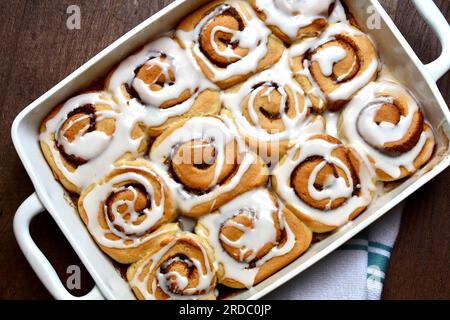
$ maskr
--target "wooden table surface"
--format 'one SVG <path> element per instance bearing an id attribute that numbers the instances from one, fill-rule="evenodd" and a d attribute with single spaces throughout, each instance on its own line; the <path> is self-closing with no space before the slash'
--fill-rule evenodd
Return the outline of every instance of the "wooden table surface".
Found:
<path id="1" fill-rule="evenodd" d="M 47 299 L 52 298 L 32 270 L 19 249 L 12 231 L 12 224 L 14 213 L 23 200 L 33 192 L 33 188 L 13 147 L 9 132 L 13 119 L 22 109 L 124 33 L 172 1 L 170 0 L 69 0 L 0 0 L 0 127 L 2 131 L 0 142 L 2 148 L 0 155 L 0 299 Z M 391 259 L 383 294 L 383 299 L 450 299 L 450 171 L 449 169 L 408 199 L 403 217 L 400 234 Z M 440 46 L 436 38 L 415 10 L 409 0 L 381 0 L 383 4 L 409 42 L 424 62 L 432 61 L 439 53 Z M 48 214 L 42 214 L 32 222 L 32 234 L 54 265 L 64 282 L 67 278 L 67 266 L 81 264 L 69 245 Z M 69 30 L 66 26 L 68 6 L 76 3 L 81 9 L 81 30 Z M 448 105 L 450 101 L 450 75 L 446 75 L 438 84 Z M 87 272 L 82 269 L 82 289 L 70 291 L 76 295 L 87 292 L 93 284 Z M 450 20 L 450 0 L 435 0 L 446 16 Z"/>

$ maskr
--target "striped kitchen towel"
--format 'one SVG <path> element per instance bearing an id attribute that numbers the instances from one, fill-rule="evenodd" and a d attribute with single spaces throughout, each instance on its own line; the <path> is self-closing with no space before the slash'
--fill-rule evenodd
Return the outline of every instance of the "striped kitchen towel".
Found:
<path id="1" fill-rule="evenodd" d="M 402 203 L 364 231 L 319 262 L 267 296 L 266 299 L 287 300 L 375 300 L 380 299 L 388 263 L 399 229 L 403 205 Z"/>

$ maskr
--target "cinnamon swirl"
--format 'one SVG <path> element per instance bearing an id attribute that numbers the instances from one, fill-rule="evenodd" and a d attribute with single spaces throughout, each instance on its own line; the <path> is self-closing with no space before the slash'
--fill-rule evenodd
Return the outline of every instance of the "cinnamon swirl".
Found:
<path id="1" fill-rule="evenodd" d="M 177 201 L 178 208 L 184 215 L 195 218 L 215 210 L 223 204 L 251 189 L 266 184 L 268 177 L 268 168 L 257 155 L 247 150 L 245 145 L 238 135 L 237 130 L 230 119 L 216 117 L 196 117 L 177 123 L 172 126 L 156 139 L 151 149 L 150 159 L 160 167 L 162 172 L 168 172 L 168 183 Z"/>
<path id="2" fill-rule="evenodd" d="M 374 164 L 379 179 L 385 181 L 399 180 L 411 174 L 428 162 L 432 155 L 435 144 L 435 140 L 431 127 L 424 121 L 424 117 L 415 98 L 402 86 L 393 82 L 382 81 L 370 84 L 354 97 L 342 114 L 340 119 L 339 132 L 348 142 L 361 148 Z"/>
<path id="3" fill-rule="evenodd" d="M 108 78 L 106 86 L 120 105 L 133 109 L 146 125 L 151 136 L 157 136 L 172 123 L 180 119 L 193 116 L 218 114 L 220 107 L 220 94 L 215 88 L 191 62 L 187 54 L 176 41 L 168 37 L 163 37 L 145 46 L 142 50 L 126 59 L 117 68 Z"/>
<path id="4" fill-rule="evenodd" d="M 206 239 L 213 249 L 218 265 L 218 278 L 220 283 L 233 288 L 250 288 L 285 266 L 295 259 L 308 249 L 312 238 L 312 233 L 300 220 L 279 202 L 272 192 L 266 189 L 257 189 L 244 194 L 223 206 L 216 212 L 205 216 L 200 219 L 196 227 L 196 233 Z"/>
<path id="5" fill-rule="evenodd" d="M 176 35 L 190 53 L 207 78 L 214 82 L 223 90 L 245 80 L 253 74 L 268 68 L 279 60 L 285 47 L 282 42 L 272 35 L 270 31 L 259 18 L 247 2 L 239 0 L 228 0 L 226 1 L 214 1 L 201 8 L 186 18 L 179 24 Z"/>
<path id="6" fill-rule="evenodd" d="M 138 156 L 146 151 L 148 144 L 145 137 L 142 124 L 129 115 L 120 113 L 116 105 L 106 92 L 92 92 L 79 95 L 70 99 L 53 110 L 40 125 L 40 143 L 42 151 L 56 178 L 69 191 L 77 194 L 91 183 L 99 179 L 108 172 L 116 161 L 122 158 L 129 158 Z"/>
<path id="7" fill-rule="evenodd" d="M 286 202 L 286 206 L 293 212 L 312 230 L 317 233 L 329 232 L 357 217 L 369 204 L 375 191 L 374 173 L 369 163 L 353 149 L 346 147 L 336 138 L 326 135 L 316 135 L 296 144 L 274 170 L 272 178 L 272 183 L 275 191 Z"/>
<path id="8" fill-rule="evenodd" d="M 191 233 L 179 231 L 163 241 L 151 241 L 152 246 L 149 250 L 146 256 L 136 263 L 130 266 L 127 273 L 127 278 L 132 288 L 138 299 L 143 300 L 167 300 L 176 299 L 183 300 L 187 299 L 196 300 L 215 300 L 217 295 L 215 287 L 217 281 L 215 268 L 211 256 L 210 250 L 204 240 L 197 236 Z"/>
<path id="9" fill-rule="evenodd" d="M 322 112 L 327 109 L 333 111 L 339 110 L 362 88 L 377 77 L 379 65 L 376 49 L 368 36 L 356 28 L 344 23 L 337 23 L 328 27 L 319 38 L 307 39 L 291 47 L 290 51 L 292 68 L 296 74 L 296 79 L 300 83 L 310 99 L 316 112 Z"/>
<path id="10" fill-rule="evenodd" d="M 174 229 L 173 225 L 167 224 L 174 220 L 175 214 L 173 200 L 168 188 L 149 163 L 145 160 L 121 161 L 104 179 L 90 186 L 82 192 L 78 204 L 79 212 L 89 231 L 102 250 L 118 262 L 126 264 L 135 262 L 144 255 L 151 245 L 151 240 L 156 239 L 160 240 L 173 233 Z"/>
<path id="11" fill-rule="evenodd" d="M 250 148 L 258 153 L 265 160 L 274 164 L 284 155 L 291 141 L 299 136 L 308 132 L 322 132 L 325 126 L 324 119 L 316 117 L 312 119 L 308 116 L 310 112 L 310 104 L 301 87 L 293 78 L 293 74 L 290 68 L 287 50 L 278 63 L 269 69 L 252 77 L 243 83 L 226 91 L 222 96 L 223 105 L 230 111 L 239 131 Z"/>

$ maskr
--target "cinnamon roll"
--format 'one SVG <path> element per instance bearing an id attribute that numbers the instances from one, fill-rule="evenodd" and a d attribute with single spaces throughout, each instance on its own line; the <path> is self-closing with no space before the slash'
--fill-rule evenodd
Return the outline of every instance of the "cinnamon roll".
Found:
<path id="1" fill-rule="evenodd" d="M 152 246 L 145 257 L 129 267 L 127 274 L 127 278 L 137 298 L 141 300 L 211 300 L 216 299 L 216 286 L 217 278 L 210 250 L 204 240 L 197 236 L 191 233 L 180 231 L 164 241 L 151 241 Z"/>
<path id="2" fill-rule="evenodd" d="M 237 130 L 230 119 L 216 117 L 195 117 L 173 125 L 154 141 L 150 154 L 150 159 L 159 166 L 162 172 L 168 172 L 167 179 L 170 188 L 177 201 L 178 208 L 184 215 L 195 218 L 215 210 L 223 204 L 251 189 L 266 184 L 268 177 L 268 168 L 257 155 L 247 150 L 245 145 L 238 135 Z"/>
<path id="3" fill-rule="evenodd" d="M 196 227 L 196 233 L 207 240 L 213 249 L 218 266 L 218 278 L 220 283 L 233 288 L 250 288 L 271 275 L 291 262 L 308 249 L 312 239 L 312 232 L 292 213 L 280 203 L 272 192 L 266 189 L 256 189 L 245 194 L 224 205 L 216 212 L 205 216 L 200 219 Z"/>
<path id="4" fill-rule="evenodd" d="M 141 160 L 119 162 L 114 169 L 102 180 L 90 186 L 82 192 L 78 204 L 79 212 L 89 231 L 102 250 L 118 262 L 126 264 L 135 262 L 143 256 L 152 245 L 151 240 L 161 240 L 174 232 L 174 225 L 168 224 L 175 219 L 175 213 L 172 197 L 168 188 L 161 178 L 147 161 Z"/>
<path id="5" fill-rule="evenodd" d="M 323 0 L 319 1 L 315 0 L 250 0 L 250 2 L 260 18 L 270 27 L 274 34 L 287 43 L 291 43 L 309 37 L 316 37 L 320 35 L 323 30 L 328 24 L 328 22 L 342 22 L 347 20 L 345 11 L 339 0 Z"/>
<path id="6" fill-rule="evenodd" d="M 327 109 L 333 111 L 339 110 L 361 89 L 376 78 L 378 73 L 379 63 L 376 50 L 370 38 L 365 34 L 356 28 L 344 23 L 337 23 L 328 27 L 318 39 L 307 39 L 291 47 L 290 51 L 292 68 L 296 74 L 296 79 L 300 83 L 310 99 L 316 112 L 321 112 Z"/>
<path id="7" fill-rule="evenodd" d="M 258 17 L 251 7 L 247 2 L 239 0 L 228 0 L 226 1 L 214 1 L 206 5 L 186 18 L 179 24 L 176 34 L 208 79 L 217 84 L 220 88 L 225 89 L 245 80 L 253 74 L 268 68 L 280 59 L 285 47 L 282 42 L 276 38 Z"/>
<path id="8" fill-rule="evenodd" d="M 325 125 L 323 118 L 315 118 L 311 121 L 308 116 L 310 112 L 310 104 L 301 87 L 293 78 L 293 74 L 290 68 L 287 50 L 278 63 L 269 69 L 252 77 L 243 83 L 224 92 L 222 96 L 223 105 L 230 111 L 239 131 L 248 145 L 264 159 L 274 164 L 285 154 L 291 140 L 315 128 L 318 132 L 322 132 Z"/>
<path id="9" fill-rule="evenodd" d="M 312 230 L 317 233 L 329 232 L 357 217 L 369 204 L 375 191 L 374 178 L 374 173 L 368 161 L 357 153 L 354 149 L 345 147 L 338 139 L 327 135 L 316 135 L 298 143 L 288 153 L 273 171 L 272 183 L 275 191 L 286 202 L 286 206 L 293 212 Z"/>
<path id="10" fill-rule="evenodd" d="M 191 62 L 186 53 L 175 40 L 168 37 L 163 37 L 145 46 L 141 51 L 124 60 L 108 78 L 106 86 L 120 105 L 125 105 L 137 112 L 148 127 L 148 131 L 151 136 L 157 136 L 172 123 L 180 119 L 196 115 L 210 115 L 217 114 L 220 109 L 220 94 L 215 88 Z"/>
<path id="11" fill-rule="evenodd" d="M 103 92 L 92 92 L 79 95 L 70 99 L 56 108 L 45 118 L 40 127 L 40 144 L 44 155 L 55 176 L 69 192 L 77 193 L 107 173 L 118 159 L 141 155 L 146 151 L 148 144 L 144 135 L 143 126 L 131 116 L 117 112 L 118 108 L 108 94 Z"/>
<path id="12" fill-rule="evenodd" d="M 423 115 L 415 98 L 402 86 L 393 82 L 382 81 L 370 84 L 354 97 L 342 114 L 339 127 L 341 136 L 350 143 L 359 147 L 363 150 L 374 164 L 379 179 L 383 181 L 391 181 L 401 179 L 411 174 L 428 162 L 432 155 L 435 144 L 434 136 L 431 128 L 424 120 Z"/>

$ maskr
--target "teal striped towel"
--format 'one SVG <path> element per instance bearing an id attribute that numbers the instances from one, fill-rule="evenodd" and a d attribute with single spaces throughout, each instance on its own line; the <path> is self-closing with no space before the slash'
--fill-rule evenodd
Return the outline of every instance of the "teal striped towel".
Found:
<path id="1" fill-rule="evenodd" d="M 266 299 L 287 300 L 376 300 L 380 299 L 388 263 L 399 229 L 403 205 L 402 203 L 372 225 L 325 258 L 284 285 L 267 296 Z"/>

